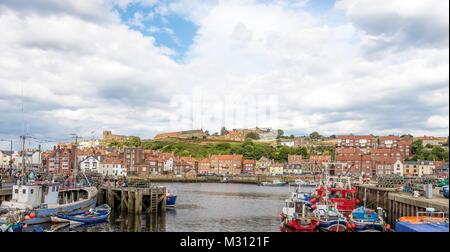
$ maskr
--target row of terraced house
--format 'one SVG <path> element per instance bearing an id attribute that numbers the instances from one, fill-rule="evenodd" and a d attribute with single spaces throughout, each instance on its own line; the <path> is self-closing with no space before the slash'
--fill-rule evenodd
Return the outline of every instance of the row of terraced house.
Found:
<path id="1" fill-rule="evenodd" d="M 412 156 L 411 147 L 413 140 L 417 140 L 428 139 L 427 144 L 432 143 L 437 145 L 446 140 L 441 138 L 423 137 L 413 138 L 409 136 L 402 137 L 393 135 L 376 137 L 372 135 L 344 135 L 337 137 L 335 161 L 330 167 L 330 173 L 337 175 L 345 175 L 349 174 L 357 176 L 361 175 L 370 176 L 377 176 L 395 174 L 406 176 L 416 176 L 437 175 L 448 176 L 448 164 L 438 160 L 430 160 L 404 161 L 408 158 Z"/>

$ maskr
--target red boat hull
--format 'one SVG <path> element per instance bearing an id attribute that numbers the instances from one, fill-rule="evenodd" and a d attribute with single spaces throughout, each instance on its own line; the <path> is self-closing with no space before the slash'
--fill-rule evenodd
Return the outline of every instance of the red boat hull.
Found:
<path id="1" fill-rule="evenodd" d="M 306 225 L 304 225 L 300 224 L 298 220 L 292 220 L 282 224 L 281 230 L 284 232 L 316 232 L 319 224 L 319 221 L 315 220 L 311 220 L 311 223 Z"/>

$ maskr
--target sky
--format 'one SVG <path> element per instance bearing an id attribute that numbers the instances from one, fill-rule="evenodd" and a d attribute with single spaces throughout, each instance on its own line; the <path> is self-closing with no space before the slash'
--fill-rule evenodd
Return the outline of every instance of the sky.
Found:
<path id="1" fill-rule="evenodd" d="M 48 0 L 33 1 L 21 0 L 0 0 L 0 148 L 8 148 L 5 140 L 14 139 L 16 145 L 21 134 L 32 136 L 28 145 L 70 140 L 73 132 L 85 138 L 99 137 L 104 129 L 116 133 L 150 138 L 161 132 L 199 128 L 215 132 L 221 128 L 270 127 L 283 129 L 289 134 L 302 135 L 317 131 L 324 135 L 339 134 L 403 134 L 447 136 L 449 130 L 449 2 L 445 0 L 372 0 L 147 0 L 86 0 L 70 1 Z"/>

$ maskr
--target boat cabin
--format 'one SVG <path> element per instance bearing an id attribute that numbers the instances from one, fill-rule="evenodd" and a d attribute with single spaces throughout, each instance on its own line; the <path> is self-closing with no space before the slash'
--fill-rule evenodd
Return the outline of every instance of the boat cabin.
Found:
<path id="1" fill-rule="evenodd" d="M 59 183 L 48 183 L 44 184 L 15 185 L 14 184 L 12 192 L 12 200 L 3 202 L 2 206 L 10 208 L 29 209 L 39 208 L 44 209 L 48 208 L 49 205 L 68 204 L 79 200 L 88 198 L 88 192 L 84 190 L 74 189 L 65 190 Z"/>

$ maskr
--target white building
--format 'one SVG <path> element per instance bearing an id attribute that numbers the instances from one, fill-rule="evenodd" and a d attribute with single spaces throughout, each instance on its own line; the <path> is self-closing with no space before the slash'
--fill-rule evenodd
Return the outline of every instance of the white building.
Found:
<path id="1" fill-rule="evenodd" d="M 269 168 L 269 174 L 273 176 L 282 176 L 284 173 L 284 164 L 282 163 L 272 163 Z"/>
<path id="2" fill-rule="evenodd" d="M 9 167 L 12 156 L 10 151 L 0 151 L 0 168 L 5 168 Z"/>
<path id="3" fill-rule="evenodd" d="M 85 140 L 80 142 L 79 141 L 78 145 L 80 149 L 86 149 L 95 148 L 100 146 L 100 141 L 98 140 Z"/>
<path id="4" fill-rule="evenodd" d="M 26 150 L 25 153 L 25 168 L 37 171 L 41 166 L 42 168 L 42 153 L 37 150 Z M 23 160 L 22 156 L 18 153 L 18 155 L 14 160 L 14 165 L 17 167 L 23 167 L 23 163 L 22 165 Z"/>
<path id="5" fill-rule="evenodd" d="M 171 156 L 170 158 L 164 161 L 164 171 L 166 172 L 173 171 L 174 165 L 174 160 Z"/>
<path id="6" fill-rule="evenodd" d="M 280 141 L 280 145 L 290 147 L 294 147 L 295 145 L 295 140 L 293 139 L 281 139 Z"/>
<path id="7" fill-rule="evenodd" d="M 433 161 L 421 160 L 418 161 L 419 169 L 419 177 L 421 177 L 424 175 L 430 175 L 434 174 L 435 168 L 436 170 L 435 164 Z"/>
<path id="8" fill-rule="evenodd" d="M 88 156 L 88 157 L 81 161 L 80 163 L 80 167 L 81 171 L 86 172 L 98 172 L 101 164 L 100 159 L 100 157 Z"/>
<path id="9" fill-rule="evenodd" d="M 127 176 L 127 174 L 125 166 L 122 160 L 117 158 L 108 158 L 104 160 L 100 163 L 99 169 L 99 173 L 105 176 Z"/>

